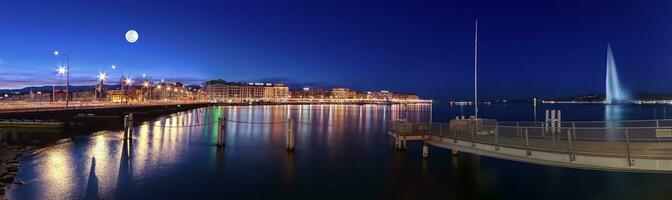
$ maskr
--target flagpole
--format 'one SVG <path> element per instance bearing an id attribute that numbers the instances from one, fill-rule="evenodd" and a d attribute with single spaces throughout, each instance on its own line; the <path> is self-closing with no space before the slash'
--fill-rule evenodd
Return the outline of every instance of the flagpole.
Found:
<path id="1" fill-rule="evenodd" d="M 477 87 L 477 66 L 478 40 L 478 20 L 476 20 L 475 22 L 475 26 L 474 45 L 474 113 L 475 119 L 478 119 L 478 106 Z"/>

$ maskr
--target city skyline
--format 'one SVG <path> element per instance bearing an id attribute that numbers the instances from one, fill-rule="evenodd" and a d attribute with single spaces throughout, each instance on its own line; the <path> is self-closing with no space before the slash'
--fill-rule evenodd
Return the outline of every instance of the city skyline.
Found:
<path id="1" fill-rule="evenodd" d="M 24 0 L 0 2 L 0 121 L 0 200 L 29 199 L 526 199 L 668 199 L 672 194 L 672 79 L 672 0 L 590 0 L 476 0 L 472 1 L 442 0 L 411 1 L 403 0 L 192 0 L 138 1 Z"/>
<path id="2" fill-rule="evenodd" d="M 298 87 L 315 87 L 322 88 L 345 87 L 357 90 L 389 90 L 414 94 L 433 99 L 469 99 L 472 95 L 473 20 L 479 19 L 479 96 L 486 99 L 505 98 L 514 99 L 549 98 L 597 93 L 603 93 L 607 43 L 611 44 L 623 86 L 633 92 L 672 92 L 667 86 L 672 62 L 666 55 L 671 51 L 666 9 L 664 1 L 646 2 L 614 2 L 609 4 L 593 1 L 534 2 L 520 1 L 516 4 L 500 2 L 433 2 L 420 5 L 392 2 L 386 4 L 371 2 L 320 2 L 298 1 L 291 4 L 276 2 L 222 2 L 208 5 L 193 3 L 168 2 L 159 6 L 145 2 L 132 3 L 66 2 L 51 6 L 40 2 L 6 2 L 1 9 L 3 18 L 22 16 L 19 24 L 10 19 L 0 23 L 5 30 L 0 35 L 0 45 L 0 88 L 51 85 L 59 62 L 52 52 L 56 50 L 65 52 L 71 57 L 72 85 L 94 85 L 98 72 L 111 72 L 109 80 L 117 80 L 122 75 L 137 77 L 145 74 L 154 78 L 193 84 L 215 79 L 223 79 L 228 81 L 279 82 Z M 123 35 L 130 29 L 137 30 L 141 38 L 135 43 L 126 42 Z"/>

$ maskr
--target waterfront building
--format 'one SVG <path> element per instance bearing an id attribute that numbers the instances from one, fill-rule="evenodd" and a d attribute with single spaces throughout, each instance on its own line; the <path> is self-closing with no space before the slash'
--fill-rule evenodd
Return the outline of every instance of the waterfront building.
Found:
<path id="1" fill-rule="evenodd" d="M 240 83 L 228 82 L 221 80 L 214 80 L 203 83 L 203 91 L 208 101 L 221 102 L 250 102 L 254 101 L 277 102 L 286 100 L 290 95 L 289 88 L 282 84 L 262 83 Z"/>
<path id="2" fill-rule="evenodd" d="M 357 97 L 357 93 L 356 92 L 346 88 L 335 88 L 331 90 L 332 96 L 332 98 L 339 99 L 354 99 Z"/>
<path id="3" fill-rule="evenodd" d="M 141 101 L 143 97 L 143 93 L 142 91 L 137 89 L 138 88 L 132 88 L 128 89 L 110 90 L 107 91 L 107 95 L 108 101 L 116 103 L 121 103 L 136 102 Z"/>
<path id="4" fill-rule="evenodd" d="M 291 98 L 306 98 L 317 99 L 330 98 L 332 95 L 331 91 L 329 90 L 314 88 L 310 88 L 306 87 L 299 90 L 292 90 L 291 93 Z"/>
<path id="5" fill-rule="evenodd" d="M 417 95 L 413 94 L 393 94 L 392 99 L 399 100 L 419 100 L 419 97 Z"/>

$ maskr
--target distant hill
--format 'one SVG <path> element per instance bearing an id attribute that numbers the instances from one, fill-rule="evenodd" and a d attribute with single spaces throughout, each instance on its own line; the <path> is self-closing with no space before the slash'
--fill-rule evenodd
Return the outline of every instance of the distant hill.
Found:
<path id="1" fill-rule="evenodd" d="M 672 94 L 658 93 L 638 93 L 631 96 L 630 99 L 635 100 L 667 100 L 672 99 Z M 606 95 L 604 94 L 589 94 L 587 95 L 582 95 L 567 97 L 565 98 L 553 99 L 551 100 L 566 101 L 602 101 L 604 100 Z"/>
<path id="2" fill-rule="evenodd" d="M 52 86 L 30 86 L 32 87 L 27 87 L 19 89 L 0 89 L 0 94 L 9 93 L 13 93 L 17 92 L 22 93 L 29 93 L 30 91 L 37 92 L 45 92 L 50 91 L 52 90 Z M 75 91 L 92 90 L 94 89 L 94 86 L 77 86 L 71 85 L 70 88 L 71 91 Z M 116 89 L 120 88 L 120 85 L 105 85 L 106 90 L 107 89 Z M 62 86 L 57 86 L 57 90 L 64 89 L 64 86 L 60 85 Z"/>
<path id="3" fill-rule="evenodd" d="M 37 92 L 49 92 L 52 90 L 52 86 L 30 86 L 32 87 L 27 87 L 19 89 L 0 89 L 0 94 L 13 93 L 17 92 L 22 93 L 29 93 L 30 91 Z M 94 90 L 94 86 L 77 86 L 71 85 L 70 88 L 71 91 L 79 91 Z M 119 85 L 104 85 L 105 89 L 109 90 L 112 89 L 119 89 L 122 87 Z M 193 89 L 199 89 L 202 87 L 199 85 L 190 85 L 186 87 L 190 87 Z M 57 90 L 61 90 L 64 89 L 64 85 L 59 85 L 61 86 L 57 86 Z"/>

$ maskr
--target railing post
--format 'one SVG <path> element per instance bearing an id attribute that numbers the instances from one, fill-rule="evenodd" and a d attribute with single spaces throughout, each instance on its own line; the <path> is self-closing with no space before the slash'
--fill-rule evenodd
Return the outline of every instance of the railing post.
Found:
<path id="1" fill-rule="evenodd" d="M 613 125 L 613 121 L 609 121 L 608 124 L 609 124 L 608 126 L 609 130 L 609 134 L 611 134 L 611 138 L 616 138 L 614 137 L 615 133 Z"/>
<path id="2" fill-rule="evenodd" d="M 516 122 L 516 130 L 518 138 L 520 138 L 522 144 L 523 140 L 523 139 L 521 131 L 519 124 L 519 122 Z"/>
<path id="3" fill-rule="evenodd" d="M 495 145 L 495 151 L 499 151 L 498 135 L 499 131 L 499 127 L 498 122 L 496 122 L 495 127 L 494 135 Z"/>
<path id="4" fill-rule="evenodd" d="M 577 139 L 576 134 L 576 129 L 575 124 L 576 123 L 572 122 L 572 128 L 573 138 L 576 140 Z"/>
<path id="5" fill-rule="evenodd" d="M 562 114 L 561 110 L 557 110 L 556 117 L 556 121 L 557 125 L 556 126 L 558 130 L 558 132 L 562 133 L 562 117 L 561 112 Z"/>
<path id="6" fill-rule="evenodd" d="M 472 128 L 472 132 L 471 130 L 472 134 L 471 133 L 472 137 L 472 142 L 471 140 L 472 147 L 474 147 L 477 145 L 475 144 L 476 138 L 475 140 L 476 133 L 477 121 L 478 120 L 474 119 L 474 124 Z"/>
<path id="7" fill-rule="evenodd" d="M 525 143 L 527 151 L 527 155 L 530 156 L 531 154 L 531 152 L 529 146 L 528 128 L 525 128 Z"/>
<path id="8" fill-rule="evenodd" d="M 661 128 L 660 127 L 659 124 L 659 120 L 656 120 L 656 130 L 654 130 L 654 132 L 658 130 L 657 129 Z M 656 137 L 657 139 L 656 140 L 659 144 L 660 142 L 660 137 Z"/>
<path id="9" fill-rule="evenodd" d="M 442 136 L 443 135 L 442 132 L 442 125 L 444 124 L 440 123 L 439 124 L 439 135 Z"/>
<path id="10" fill-rule="evenodd" d="M 288 118 L 287 121 L 286 140 L 286 149 L 289 151 L 293 151 L 295 148 L 295 120 L 292 118 Z"/>
<path id="11" fill-rule="evenodd" d="M 453 135 L 454 143 L 457 143 L 457 140 L 458 136 L 457 138 L 458 131 L 454 130 L 455 129 L 450 129 L 450 125 L 449 127 L 449 131 L 453 132 Z M 459 129 L 460 133 L 461 136 L 463 133 L 463 131 L 464 129 L 460 127 Z"/>
<path id="12" fill-rule="evenodd" d="M 544 133 L 548 131 L 548 128 L 550 124 L 549 125 L 550 119 L 549 110 L 545 110 L 545 117 L 543 127 L 544 127 L 544 131 L 543 131 Z"/>
<path id="13" fill-rule="evenodd" d="M 628 166 L 632 167 L 633 165 L 634 167 L 634 161 L 631 159 L 630 144 L 629 132 L 628 129 L 625 129 L 626 148 L 627 158 Z"/>
<path id="14" fill-rule="evenodd" d="M 575 161 L 575 156 L 573 155 L 572 148 L 572 130 L 569 130 L 568 128 L 567 133 L 568 147 L 568 151 L 570 162 L 573 161 Z"/>

